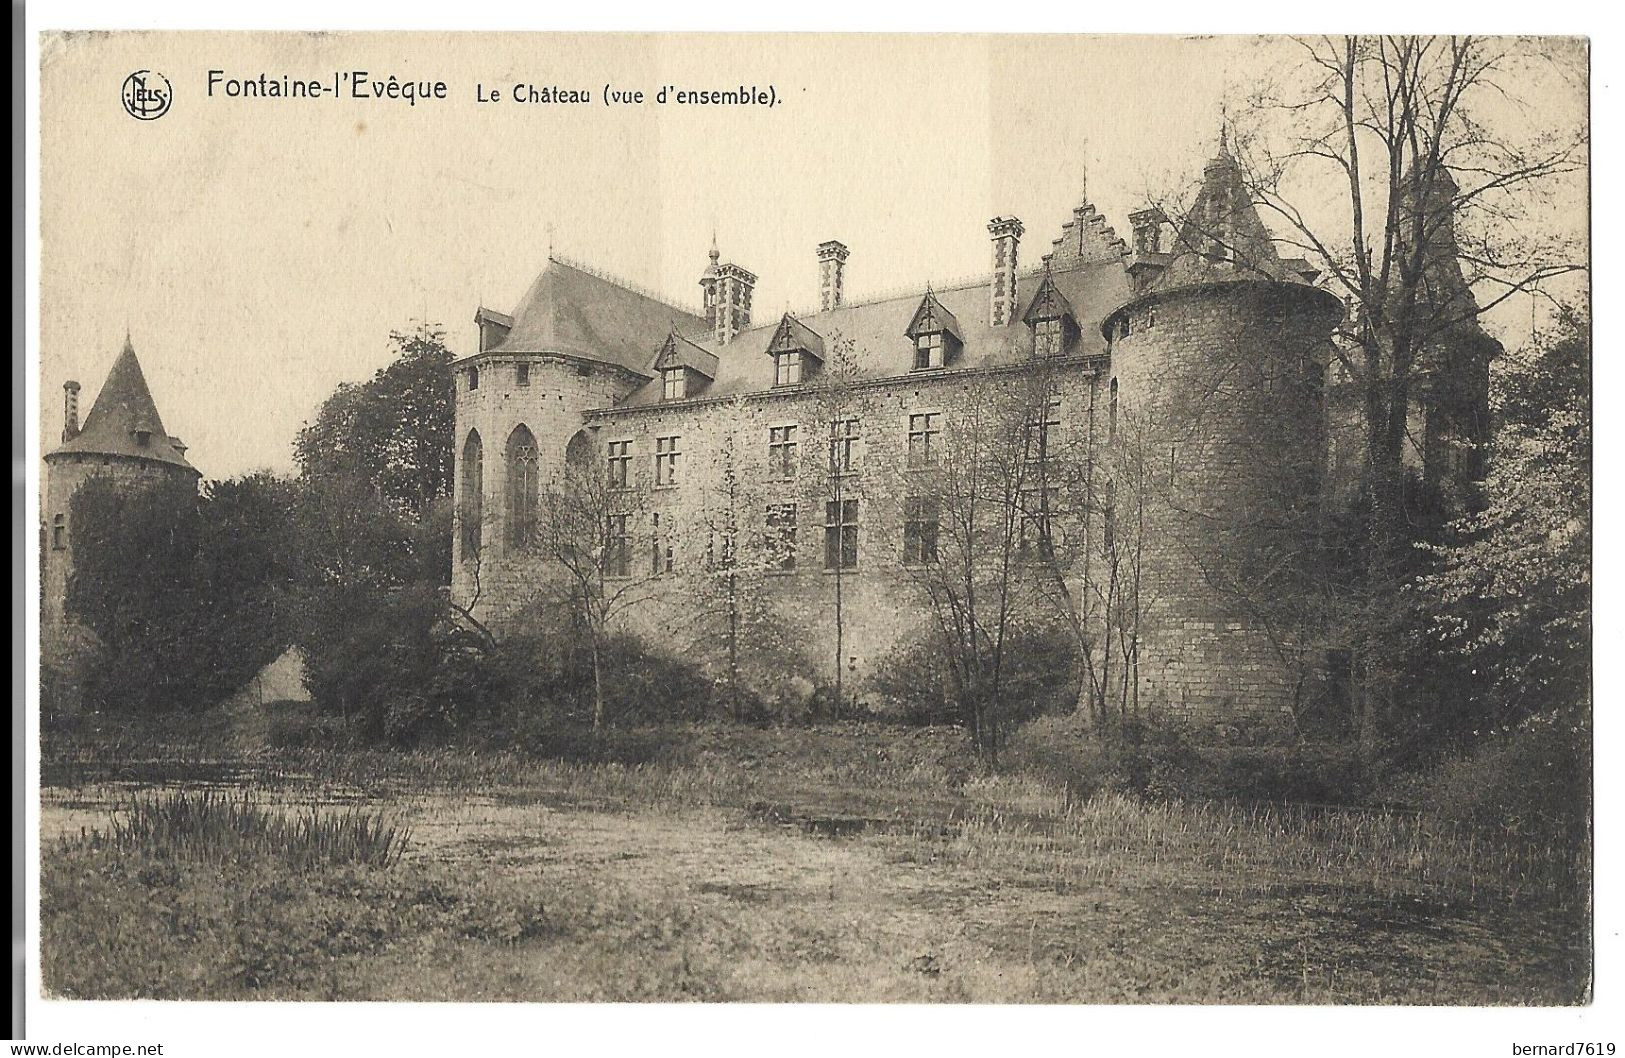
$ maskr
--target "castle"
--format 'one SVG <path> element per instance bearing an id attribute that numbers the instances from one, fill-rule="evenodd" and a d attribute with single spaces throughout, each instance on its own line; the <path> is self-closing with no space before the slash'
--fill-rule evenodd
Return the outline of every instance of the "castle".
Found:
<path id="1" fill-rule="evenodd" d="M 1175 225 L 1155 208 L 1132 214 L 1132 246 L 1087 202 L 1080 203 L 1035 267 L 1023 264 L 1023 223 L 1009 216 L 992 219 L 990 273 L 975 282 L 855 304 L 846 298 L 847 245 L 832 240 L 817 247 L 818 311 L 760 321 L 752 317 L 754 274 L 713 250 L 702 274 L 703 310 L 690 311 L 554 255 L 512 313 L 478 309 L 478 350 L 456 362 L 454 598 L 499 628 L 544 594 L 550 561 L 536 543 L 542 498 L 571 461 L 600 468 L 626 505 L 604 515 L 605 581 L 640 584 L 647 594 L 627 623 L 676 644 L 715 561 L 716 533 L 706 514 L 725 478 L 748 485 L 750 535 L 779 542 L 760 590 L 768 615 L 801 650 L 789 663 L 822 680 L 839 664 L 859 685 L 872 665 L 923 622 L 919 566 L 934 559 L 938 529 L 929 478 L 888 489 L 933 444 L 943 451 L 977 396 L 1041 376 L 1047 397 L 1032 429 L 1082 442 L 1089 472 L 1024 522 L 1070 511 L 1077 540 L 1062 574 L 1103 657 L 1117 652 L 1117 696 L 1137 708 L 1202 719 L 1268 715 L 1301 706 L 1316 647 L 1280 595 L 1288 569 L 1312 576 L 1317 558 L 1308 526 L 1357 486 L 1361 410 L 1332 352 L 1347 312 L 1306 261 L 1281 258 L 1221 140 L 1190 211 Z M 1407 463 L 1447 494 L 1478 474 L 1472 444 L 1487 436 L 1487 363 L 1499 347 L 1468 317 L 1439 344 L 1416 392 Z M 1469 298 L 1446 226 L 1429 277 L 1442 296 Z M 1137 532 L 1116 606 L 1132 608 L 1132 643 L 1101 582 Z M 851 409 L 832 411 L 828 399 L 837 361 Z M 841 659 L 830 598 L 842 591 Z"/>

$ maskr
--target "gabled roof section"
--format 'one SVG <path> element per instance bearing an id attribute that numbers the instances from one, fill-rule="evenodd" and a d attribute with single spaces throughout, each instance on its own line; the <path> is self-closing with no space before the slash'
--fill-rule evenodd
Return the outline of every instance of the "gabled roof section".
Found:
<path id="1" fill-rule="evenodd" d="M 927 290 L 905 333 L 911 340 L 923 334 L 938 332 L 948 333 L 963 343 L 963 335 L 957 318 L 938 299 L 933 291 Z"/>
<path id="2" fill-rule="evenodd" d="M 663 331 L 696 336 L 710 330 L 705 320 L 694 313 L 557 258 L 551 258 L 514 311 L 510 331 L 486 352 L 519 353 L 557 353 L 616 366 L 638 374 L 646 374 L 649 337 Z"/>
<path id="3" fill-rule="evenodd" d="M 131 341 L 128 337 L 79 432 L 51 452 L 47 457 L 72 453 L 122 456 L 164 463 L 197 472 L 184 457 L 179 441 L 166 433 Z"/>
<path id="4" fill-rule="evenodd" d="M 785 352 L 799 350 L 821 361 L 826 357 L 823 338 L 787 312 L 782 318 L 768 348 L 769 353 Z"/>
<path id="5" fill-rule="evenodd" d="M 717 376 L 720 360 L 718 356 L 673 331 L 661 348 L 654 362 L 654 370 L 660 371 L 681 367 L 693 370 L 713 381 Z"/>
<path id="6" fill-rule="evenodd" d="M 1039 285 L 1023 317 L 1023 322 L 1030 325 L 1041 319 L 1069 318 L 1075 326 L 1077 320 L 1071 304 L 1055 283 L 1052 273 L 1047 268 Z"/>

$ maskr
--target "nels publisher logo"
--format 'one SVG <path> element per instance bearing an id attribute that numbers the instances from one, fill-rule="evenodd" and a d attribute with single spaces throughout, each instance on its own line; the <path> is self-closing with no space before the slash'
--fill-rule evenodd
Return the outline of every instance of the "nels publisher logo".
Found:
<path id="1" fill-rule="evenodd" d="M 150 121 L 163 116 L 170 107 L 173 96 L 171 84 L 163 74 L 150 70 L 139 70 L 127 76 L 122 87 L 121 98 L 125 111 L 137 120 Z"/>

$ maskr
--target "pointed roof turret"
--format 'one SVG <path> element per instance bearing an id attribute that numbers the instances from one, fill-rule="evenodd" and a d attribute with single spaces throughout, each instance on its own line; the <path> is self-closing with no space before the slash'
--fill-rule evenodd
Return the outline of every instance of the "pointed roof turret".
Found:
<path id="1" fill-rule="evenodd" d="M 183 456 L 184 446 L 166 432 L 128 333 L 125 342 L 81 428 L 76 435 L 51 452 L 46 458 L 76 453 L 83 454 L 121 456 L 171 464 L 198 473 Z"/>

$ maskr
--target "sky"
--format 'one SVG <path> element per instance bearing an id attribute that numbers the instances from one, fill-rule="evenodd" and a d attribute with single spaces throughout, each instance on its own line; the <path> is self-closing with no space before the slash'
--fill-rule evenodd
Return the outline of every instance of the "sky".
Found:
<path id="1" fill-rule="evenodd" d="M 849 299 L 985 273 L 990 266 L 989 218 L 1012 214 L 1024 221 L 1023 261 L 1035 263 L 1084 194 L 1127 239 L 1127 214 L 1171 182 L 1195 179 L 1216 145 L 1223 104 L 1293 55 L 1279 43 L 1249 38 L 984 36 L 124 33 L 49 38 L 42 47 L 40 441 L 47 452 L 61 432 L 61 382 L 79 379 L 87 412 L 128 332 L 168 429 L 208 479 L 290 468 L 293 437 L 339 383 L 364 380 L 390 360 L 389 333 L 427 319 L 445 326 L 454 353 L 473 352 L 475 307 L 510 311 L 554 251 L 692 304 L 714 233 L 723 257 L 759 275 L 753 308 L 760 319 L 816 304 L 816 245 L 831 238 L 847 243 Z M 208 70 L 230 77 L 332 77 L 337 70 L 447 83 L 448 98 L 410 106 L 399 100 L 208 98 Z M 772 108 L 596 103 L 606 83 L 651 97 L 664 85 L 704 90 L 771 85 L 780 102 Z M 175 90 L 171 110 L 156 121 L 134 121 L 119 102 L 124 77 L 136 69 L 160 70 Z M 596 101 L 585 107 L 476 101 L 518 83 L 585 89 Z M 1566 117 L 1584 113 L 1579 88 L 1542 86 L 1541 101 Z M 1527 301 L 1497 314 L 1490 327 L 1511 344 L 1530 315 Z M 1585 231 L 1583 182 L 1563 221 Z"/>

